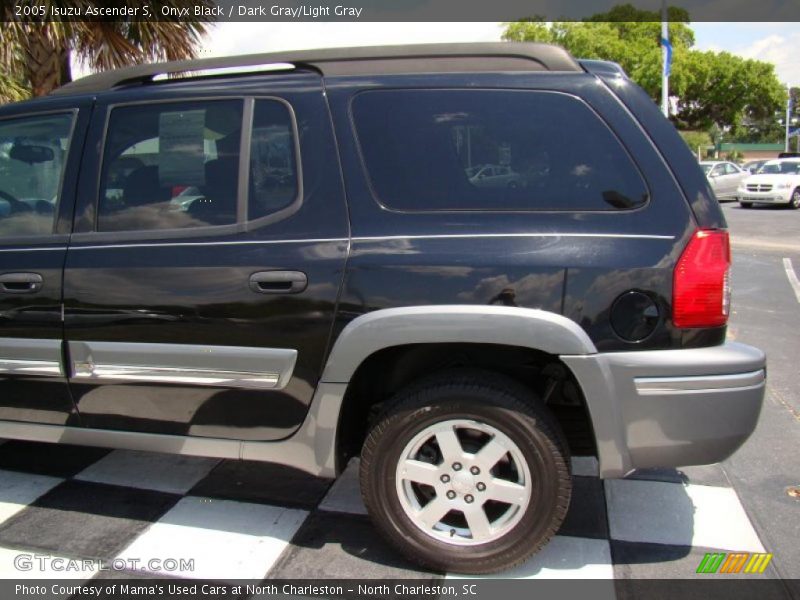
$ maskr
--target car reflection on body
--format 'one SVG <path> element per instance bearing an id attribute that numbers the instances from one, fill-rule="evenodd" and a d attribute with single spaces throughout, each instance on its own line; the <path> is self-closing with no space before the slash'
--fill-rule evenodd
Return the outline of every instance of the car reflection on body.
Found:
<path id="1" fill-rule="evenodd" d="M 468 167 L 465 171 L 470 182 L 477 187 L 492 188 L 504 187 L 511 188 L 523 187 L 525 183 L 523 176 L 513 170 L 510 166 L 502 165 L 485 164 Z"/>

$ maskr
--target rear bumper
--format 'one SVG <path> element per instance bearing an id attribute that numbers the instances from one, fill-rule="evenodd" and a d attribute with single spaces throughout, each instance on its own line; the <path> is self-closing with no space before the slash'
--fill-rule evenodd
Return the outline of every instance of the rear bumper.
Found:
<path id="1" fill-rule="evenodd" d="M 738 343 L 727 343 L 720 346 L 696 349 L 613 353 L 582 356 L 562 356 L 563 361 L 571 368 L 583 390 L 592 419 L 598 448 L 601 477 L 620 477 L 637 468 L 658 467 L 674 467 L 718 462 L 728 457 L 740 447 L 756 427 L 766 386 L 766 361 L 763 351 Z"/>

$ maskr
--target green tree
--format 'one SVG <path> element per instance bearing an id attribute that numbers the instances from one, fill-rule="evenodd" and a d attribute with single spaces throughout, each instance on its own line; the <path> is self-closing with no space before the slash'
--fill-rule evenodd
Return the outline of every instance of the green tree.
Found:
<path id="1" fill-rule="evenodd" d="M 697 153 L 699 147 L 701 150 L 701 155 L 705 152 L 706 148 L 712 144 L 711 138 L 706 131 L 681 131 L 680 134 L 692 152 Z"/>
<path id="2" fill-rule="evenodd" d="M 686 10 L 670 7 L 668 12 L 670 41 L 673 47 L 673 58 L 670 81 L 670 94 L 676 104 L 676 111 L 671 118 L 680 129 L 706 130 L 714 123 L 736 134 L 743 126 L 770 118 L 785 100 L 785 94 L 771 64 L 741 58 L 728 53 L 702 52 L 694 49 L 694 37 Z M 629 76 L 655 100 L 660 101 L 662 59 L 660 43 L 661 27 L 659 13 L 639 10 L 629 5 L 622 5 L 581 22 L 547 22 L 537 17 L 507 24 L 502 38 L 511 41 L 538 41 L 558 44 L 569 50 L 575 57 L 609 60 L 619 63 Z"/>
<path id="3" fill-rule="evenodd" d="M 73 56 L 84 62 L 94 71 L 117 68 L 155 60 L 178 60 L 196 57 L 201 37 L 206 33 L 205 19 L 185 20 L 162 18 L 137 21 L 123 20 L 71 21 L 55 17 L 47 21 L 22 21 L 15 17 L 13 3 L 3 0 L 0 4 L 0 70 L 9 75 L 0 79 L 0 101 L 20 100 L 20 86 L 34 96 L 45 95 L 60 85 L 71 81 L 70 63 Z M 120 0 L 114 3 L 118 7 L 138 7 L 140 15 L 144 6 L 148 6 L 151 15 L 161 15 L 162 6 L 177 8 L 211 4 L 211 0 Z M 55 6 L 62 8 L 84 8 L 90 3 L 86 0 L 21 0 L 16 4 Z"/>

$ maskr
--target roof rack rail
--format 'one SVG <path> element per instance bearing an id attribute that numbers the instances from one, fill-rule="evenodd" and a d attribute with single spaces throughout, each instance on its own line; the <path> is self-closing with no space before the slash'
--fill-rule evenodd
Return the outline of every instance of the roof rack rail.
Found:
<path id="1" fill-rule="evenodd" d="M 592 59 L 577 59 L 577 62 L 588 72 L 600 75 L 609 75 L 629 78 L 622 66 L 617 63 L 612 61 Z"/>
<path id="2" fill-rule="evenodd" d="M 346 75 L 404 74 L 440 72 L 533 71 L 582 72 L 582 68 L 565 49 L 554 45 L 523 42 L 492 42 L 486 43 L 428 44 L 418 45 L 339 48 L 249 55 L 147 64 L 104 72 L 82 78 L 56 89 L 52 94 L 87 94 L 103 92 L 126 85 L 150 83 L 158 76 L 247 67 L 261 67 L 272 64 L 285 64 L 311 68 L 327 76 Z"/>

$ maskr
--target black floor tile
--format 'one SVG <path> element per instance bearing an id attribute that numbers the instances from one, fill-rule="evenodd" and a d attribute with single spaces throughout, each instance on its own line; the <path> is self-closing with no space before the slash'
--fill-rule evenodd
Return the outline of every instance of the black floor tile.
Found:
<path id="1" fill-rule="evenodd" d="M 240 501 L 280 505 L 311 510 L 316 507 L 332 484 L 332 480 L 316 478 L 302 471 L 278 464 L 250 461 L 223 461 L 189 491 L 189 495 L 202 496 Z"/>
<path id="2" fill-rule="evenodd" d="M 53 444 L 16 440 L 10 440 L 0 445 L 0 469 L 10 470 L 64 478 L 74 476 L 109 453 L 110 449 L 60 444 Z"/>
<path id="3" fill-rule="evenodd" d="M 609 539 L 609 533 L 605 497 L 602 482 L 599 478 L 577 476 L 573 478 L 573 487 L 570 505 L 567 515 L 557 535 L 565 535 L 577 537 L 584 537 L 598 539 Z"/>
<path id="4" fill-rule="evenodd" d="M 54 488 L 0 526 L 0 545 L 4 546 L 48 551 L 58 554 L 91 558 L 111 559 L 134 540 L 151 523 L 157 520 L 179 500 L 180 496 L 159 492 L 70 480 L 63 483 Z"/>

